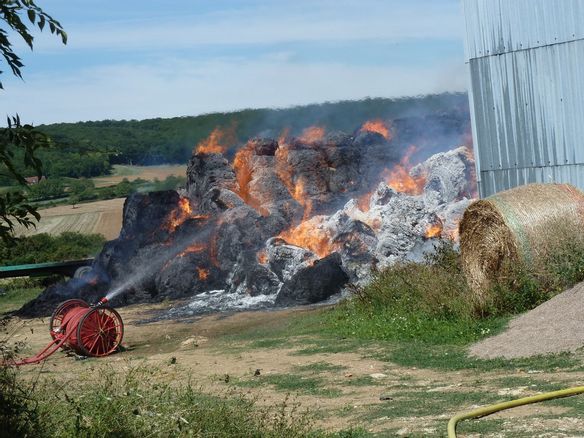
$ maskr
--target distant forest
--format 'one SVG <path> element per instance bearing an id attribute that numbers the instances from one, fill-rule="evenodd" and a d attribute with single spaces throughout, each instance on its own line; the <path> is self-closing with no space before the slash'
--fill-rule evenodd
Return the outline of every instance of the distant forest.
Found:
<path id="1" fill-rule="evenodd" d="M 227 113 L 217 113 L 194 116 L 140 120 L 110 120 L 42 125 L 37 127 L 52 137 L 55 142 L 54 149 L 41 151 L 39 155 L 45 165 L 45 175 L 49 177 L 91 177 L 106 174 L 114 164 L 148 165 L 170 163 L 187 163 L 196 144 L 207 137 L 215 128 L 228 129 L 232 134 L 230 141 L 232 148 L 255 136 L 278 136 L 285 128 L 294 135 L 310 125 L 317 125 L 351 133 L 367 120 L 380 118 L 386 120 L 444 114 L 456 114 L 458 119 L 468 117 L 468 103 L 466 93 L 454 93 L 395 99 L 380 98 L 309 105 L 282 109 L 250 109 Z"/>

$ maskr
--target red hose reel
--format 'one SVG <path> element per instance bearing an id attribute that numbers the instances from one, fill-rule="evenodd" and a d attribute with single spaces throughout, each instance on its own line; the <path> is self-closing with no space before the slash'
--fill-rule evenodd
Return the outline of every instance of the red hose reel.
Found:
<path id="1" fill-rule="evenodd" d="M 44 360 L 60 348 L 72 350 L 81 355 L 91 357 L 100 357 L 109 355 L 117 350 L 122 340 L 124 328 L 122 319 L 118 312 L 107 305 L 107 299 L 103 297 L 94 307 L 80 299 L 71 299 L 64 302 L 53 312 L 49 325 L 50 335 L 53 339 L 51 343 L 35 356 L 11 364 L 18 366 L 21 365 L 38 363 Z"/>

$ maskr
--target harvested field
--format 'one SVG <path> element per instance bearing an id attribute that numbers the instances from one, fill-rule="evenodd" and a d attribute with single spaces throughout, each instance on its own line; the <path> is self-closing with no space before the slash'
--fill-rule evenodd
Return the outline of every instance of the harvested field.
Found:
<path id="1" fill-rule="evenodd" d="M 136 166 L 114 165 L 113 174 L 108 176 L 93 178 L 96 187 L 102 187 L 111 186 L 119 183 L 124 179 L 131 181 L 135 180 L 139 178 L 150 181 L 154 181 L 155 179 L 162 180 L 172 175 L 177 176 L 186 176 L 186 165 L 169 165 L 147 166 Z"/>
<path id="2" fill-rule="evenodd" d="M 88 234 L 94 233 L 103 235 L 108 240 L 115 239 L 119 234 L 122 223 L 122 211 L 125 198 L 114 199 L 81 204 L 74 207 L 70 205 L 60 206 L 50 208 L 38 211 L 41 215 L 41 219 L 36 228 L 25 229 L 24 227 L 17 227 L 16 234 L 25 236 L 42 233 L 56 235 L 66 232 L 76 232 Z"/>
<path id="3" fill-rule="evenodd" d="M 572 351 L 572 352 L 584 347 L 584 283 L 580 283 L 573 288 L 558 295 L 534 309 L 514 319 L 503 333 L 484 340 L 471 347 L 470 352 L 473 356 L 488 359 L 500 357 L 509 359 Z"/>

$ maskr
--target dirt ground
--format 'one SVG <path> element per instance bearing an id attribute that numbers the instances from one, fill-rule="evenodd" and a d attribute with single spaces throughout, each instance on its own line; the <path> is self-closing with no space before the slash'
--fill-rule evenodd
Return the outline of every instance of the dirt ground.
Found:
<path id="1" fill-rule="evenodd" d="M 18 227 L 16 231 L 16 235 L 29 235 L 43 233 L 47 233 L 52 235 L 56 235 L 67 231 L 85 233 L 95 233 L 104 235 L 107 240 L 111 240 L 117 238 L 121 229 L 122 223 L 122 211 L 125 198 L 114 199 L 81 204 L 74 206 L 68 205 L 49 208 L 40 210 L 41 219 L 36 228 L 30 228 Z"/>
<path id="2" fill-rule="evenodd" d="M 110 175 L 102 177 L 98 177 L 93 179 L 96 187 L 104 187 L 117 184 L 125 178 L 131 181 L 139 178 L 150 181 L 157 179 L 162 181 L 167 177 L 172 175 L 177 176 L 186 176 L 186 165 L 169 165 L 147 166 L 126 166 L 116 165 L 114 168 L 114 175 Z"/>
<path id="3" fill-rule="evenodd" d="M 236 389 L 257 397 L 261 403 L 272 405 L 283 402 L 289 396 L 304 409 L 317 413 L 317 425 L 330 430 L 337 430 L 349 427 L 361 427 L 379 436 L 444 436 L 448 419 L 456 413 L 484 405 L 534 394 L 552 384 L 573 386 L 584 378 L 584 371 L 554 372 L 524 369 L 505 371 L 478 372 L 473 370 L 449 371 L 401 366 L 376 358 L 375 347 L 350 344 L 348 348 L 329 349 L 331 341 L 313 336 L 292 337 L 282 342 L 242 335 L 258 328 L 267 329 L 280 326 L 285 319 L 316 310 L 299 309 L 265 312 L 244 312 L 231 315 L 211 315 L 192 322 L 140 322 L 166 305 L 133 306 L 119 309 L 126 325 L 124 341 L 128 350 L 106 358 L 77 361 L 59 351 L 44 364 L 21 368 L 22 372 L 34 376 L 41 369 L 48 377 L 65 380 L 74 379 L 76 374 L 90 370 L 99 375 L 101 366 L 111 367 L 122 372 L 132 366 L 163 367 L 165 377 L 178 382 L 191 380 L 208 393 L 221 394 L 230 389 Z M 550 403 L 528 406 L 476 421 L 463 429 L 459 436 L 581 436 L 578 431 L 584 431 L 584 415 L 576 406 Z M 14 341 L 22 341 L 28 346 L 23 355 L 37 352 L 49 342 L 47 319 L 21 320 L 13 317 L 8 326 Z"/>

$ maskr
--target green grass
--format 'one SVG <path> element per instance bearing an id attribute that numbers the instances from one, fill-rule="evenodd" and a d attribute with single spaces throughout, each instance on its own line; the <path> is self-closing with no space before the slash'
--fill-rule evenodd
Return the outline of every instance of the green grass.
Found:
<path id="1" fill-rule="evenodd" d="M 307 356 L 323 354 L 333 354 L 347 352 L 355 352 L 364 347 L 364 343 L 354 339 L 339 338 L 330 335 L 326 336 L 309 339 L 305 338 L 296 345 L 304 345 L 306 346 L 301 346 L 290 354 L 294 356 Z"/>
<path id="2" fill-rule="evenodd" d="M 29 301 L 37 297 L 44 288 L 38 281 L 25 279 L 16 279 L 12 280 L 0 280 L 0 315 L 8 313 L 16 310 Z"/>
<path id="3" fill-rule="evenodd" d="M 337 365 L 322 361 L 316 362 L 311 364 L 294 366 L 293 369 L 295 372 L 306 373 L 317 373 L 328 372 L 337 373 L 341 371 L 346 369 L 347 367 L 341 365 Z"/>
<path id="4" fill-rule="evenodd" d="M 236 386 L 254 388 L 267 386 L 271 386 L 276 390 L 282 392 L 309 395 L 313 395 L 321 397 L 336 397 L 342 393 L 339 389 L 326 387 L 326 381 L 318 377 L 313 377 L 301 376 L 293 374 L 271 374 L 267 375 L 262 375 L 245 380 L 239 379 L 234 382 Z"/>
<path id="5" fill-rule="evenodd" d="M 344 382 L 344 386 L 354 387 L 367 386 L 381 386 L 382 382 L 373 378 L 367 375 L 363 376 L 353 377 L 348 379 Z"/>
<path id="6" fill-rule="evenodd" d="M 290 316 L 264 327 L 255 327 L 241 330 L 235 335 L 226 336 L 217 348 L 231 353 L 260 348 L 292 348 L 291 356 L 307 356 L 350 352 L 407 367 L 429 368 L 450 371 L 470 369 L 482 371 L 513 370 L 528 370 L 551 371 L 557 370 L 578 371 L 584 369 L 583 351 L 576 354 L 564 353 L 521 359 L 494 359 L 486 360 L 467 357 L 467 348 L 472 342 L 499 332 L 505 328 L 508 317 L 489 318 L 468 324 L 458 321 L 425 321 L 418 319 L 419 325 L 410 324 L 402 325 L 403 319 L 385 319 L 384 315 L 364 317 L 357 312 L 347 311 L 354 305 L 349 302 L 340 304 L 333 308 L 327 308 Z"/>
<path id="7" fill-rule="evenodd" d="M 384 349 L 373 354 L 376 359 L 395 363 L 402 366 L 431 368 L 454 371 L 470 369 L 481 371 L 512 370 L 519 370 L 554 371 L 558 369 L 576 371 L 582 368 L 582 361 L 581 357 L 566 353 L 511 360 L 502 358 L 485 360 L 468 357 L 466 351 L 467 347 L 463 345 L 434 345 L 418 342 L 396 342 Z"/>
<path id="8" fill-rule="evenodd" d="M 396 391 L 393 396 L 391 390 L 383 392 L 393 398 L 393 400 L 383 401 L 369 407 L 369 409 L 359 417 L 363 422 L 370 421 L 376 418 L 385 417 L 390 419 L 401 418 L 433 416 L 438 416 L 444 414 L 454 414 L 460 411 L 469 410 L 469 407 L 475 405 L 487 405 L 501 401 L 502 397 L 496 395 L 489 392 L 477 391 L 469 391 L 461 392 L 455 391 L 433 392 L 427 392 L 427 390 L 413 391 Z"/>

